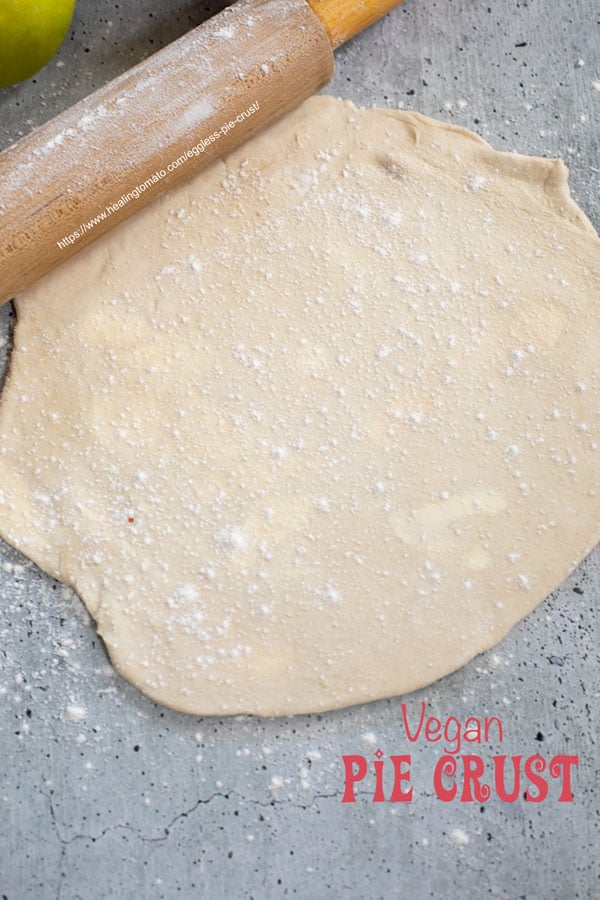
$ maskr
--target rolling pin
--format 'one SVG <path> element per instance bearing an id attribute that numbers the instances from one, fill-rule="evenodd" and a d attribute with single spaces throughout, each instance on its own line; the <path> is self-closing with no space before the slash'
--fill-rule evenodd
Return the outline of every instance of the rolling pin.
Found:
<path id="1" fill-rule="evenodd" d="M 394 8 L 402 0 L 240 0 L 35 130 L 0 154 L 0 305 L 5 302 L 167 190 L 198 172 L 322 88 L 333 76 L 333 50 Z"/>

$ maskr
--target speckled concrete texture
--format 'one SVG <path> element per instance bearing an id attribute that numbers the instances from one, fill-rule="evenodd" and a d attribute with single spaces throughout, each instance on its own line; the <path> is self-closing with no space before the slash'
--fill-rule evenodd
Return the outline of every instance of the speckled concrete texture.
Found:
<path id="1" fill-rule="evenodd" d="M 543 803 L 500 801 L 444 803 L 433 794 L 432 771 L 442 752 L 440 743 L 407 743 L 398 698 L 328 714 L 275 720 L 191 718 L 154 705 L 114 674 L 88 616 L 72 591 L 52 581 L 13 549 L 0 544 L 0 767 L 0 895 L 10 900 L 188 898 L 425 898 L 572 900 L 599 897 L 598 602 L 600 595 L 600 553 L 594 552 L 569 579 L 498 646 L 432 687 L 404 699 L 413 723 L 424 700 L 429 713 L 440 717 L 499 716 L 504 724 L 504 740 L 463 748 L 490 762 L 492 755 L 579 754 L 579 767 L 573 776 L 573 803 L 559 803 L 556 783 Z M 600 227 L 599 185 L 600 37 L 597 4 L 592 0 L 476 2 L 472 0 L 407 0 L 407 4 L 338 52 L 336 76 L 328 92 L 367 105 L 409 108 L 473 128 L 498 148 L 565 158 L 571 170 L 571 192 L 595 224 Z M 0 93 L 0 141 L 5 146 L 219 9 L 190 2 L 79 0 L 72 28 L 58 56 L 31 81 Z M 341 754 L 363 754 L 371 765 L 377 748 L 386 755 L 412 753 L 413 803 L 372 803 L 372 773 L 358 786 L 356 804 L 341 804 L 344 776 Z M 0 309 L 0 369 L 9 351 L 11 308 Z"/>

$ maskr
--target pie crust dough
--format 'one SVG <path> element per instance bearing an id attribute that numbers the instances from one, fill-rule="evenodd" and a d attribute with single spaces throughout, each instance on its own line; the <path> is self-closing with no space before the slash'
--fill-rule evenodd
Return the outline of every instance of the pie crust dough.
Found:
<path id="1" fill-rule="evenodd" d="M 330 709 L 414 690 L 456 669 L 499 640 L 556 586 L 600 539 L 598 361 L 600 357 L 599 240 L 569 195 L 562 162 L 497 152 L 475 134 L 410 112 L 356 109 L 351 103 L 318 96 L 182 187 L 172 191 L 19 296 L 10 372 L 0 403 L 0 534 L 48 573 L 74 587 L 94 618 L 116 669 L 156 701 L 195 714 L 286 714 Z"/>

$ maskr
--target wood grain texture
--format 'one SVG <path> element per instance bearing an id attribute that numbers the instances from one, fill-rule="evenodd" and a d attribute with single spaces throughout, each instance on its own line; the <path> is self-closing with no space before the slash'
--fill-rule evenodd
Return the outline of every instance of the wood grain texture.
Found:
<path id="1" fill-rule="evenodd" d="M 404 0 L 306 0 L 309 4 L 324 26 L 333 47 L 337 48 L 374 23 L 400 4 Z"/>
<path id="2" fill-rule="evenodd" d="M 207 166 L 325 85 L 333 74 L 332 48 L 323 27 L 304 0 L 241 0 L 114 80 L 0 154 L 0 303 L 5 302 L 171 187 Z"/>

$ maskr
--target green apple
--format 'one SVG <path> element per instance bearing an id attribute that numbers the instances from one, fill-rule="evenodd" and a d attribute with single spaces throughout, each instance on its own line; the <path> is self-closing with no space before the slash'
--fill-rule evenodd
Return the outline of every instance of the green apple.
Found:
<path id="1" fill-rule="evenodd" d="M 0 88 L 11 85 L 31 77 L 49 61 L 61 44 L 69 27 L 72 18 L 76 0 L 0 0 Z"/>

